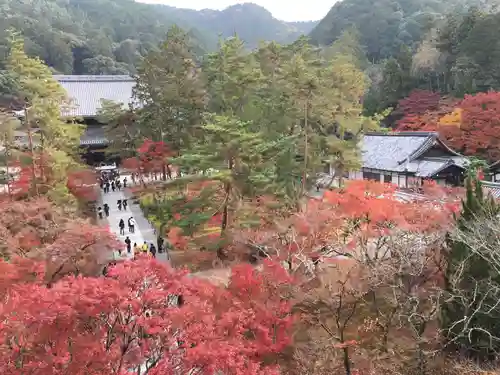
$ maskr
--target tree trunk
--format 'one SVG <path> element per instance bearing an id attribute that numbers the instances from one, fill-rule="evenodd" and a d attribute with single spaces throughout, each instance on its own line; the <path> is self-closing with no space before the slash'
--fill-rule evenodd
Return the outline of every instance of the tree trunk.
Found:
<path id="1" fill-rule="evenodd" d="M 309 102 L 310 101 L 306 100 L 304 111 L 304 133 L 305 131 L 304 138 L 305 143 L 304 152 L 304 167 L 302 179 L 302 183 L 301 196 L 305 195 L 306 189 L 307 170 L 308 164 L 308 151 L 309 147 L 308 142 L 309 142 L 308 137 L 308 108 Z"/>
<path id="2" fill-rule="evenodd" d="M 24 106 L 25 120 L 28 130 L 28 135 L 29 147 L 32 160 L 32 188 L 35 193 L 35 195 L 38 195 L 38 187 L 36 181 L 36 166 L 35 157 L 33 149 L 33 145 L 32 132 L 31 125 L 30 121 L 28 117 L 28 110 L 26 105 Z"/>
<path id="3" fill-rule="evenodd" d="M 231 182 L 226 182 L 224 190 L 225 190 L 225 200 L 224 204 L 221 225 L 221 232 L 220 237 L 222 238 L 228 225 L 229 219 L 229 196 L 231 192 Z M 218 257 L 222 260 L 226 258 L 221 245 L 220 244 L 217 253 Z M 231 158 L 228 163 L 228 168 L 232 172 L 233 162 Z"/>
<path id="4" fill-rule="evenodd" d="M 10 182 L 10 177 L 9 160 L 10 142 L 6 142 L 5 152 L 6 168 L 6 174 L 7 190 L 10 202 L 11 200 L 12 202 L 12 194 Z"/>
<path id="5" fill-rule="evenodd" d="M 343 350 L 343 362 L 346 373 L 346 375 L 350 375 L 352 374 L 351 369 L 351 365 L 349 355 L 349 349 L 348 347 L 344 347 Z"/>

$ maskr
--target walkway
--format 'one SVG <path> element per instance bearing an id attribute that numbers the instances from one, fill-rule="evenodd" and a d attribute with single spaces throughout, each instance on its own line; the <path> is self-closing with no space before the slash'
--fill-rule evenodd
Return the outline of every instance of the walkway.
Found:
<path id="1" fill-rule="evenodd" d="M 118 250 L 114 252 L 114 259 L 129 259 L 133 258 L 134 252 L 133 246 L 135 242 L 140 246 L 146 241 L 149 246 L 152 242 L 156 246 L 156 236 L 153 229 L 143 214 L 138 204 L 135 204 L 127 197 L 125 191 L 118 191 L 106 193 L 101 192 L 102 204 L 107 203 L 110 208 L 110 213 L 107 219 L 111 232 L 115 234 L 123 243 L 123 249 L 121 257 Z M 135 229 L 135 233 L 129 233 L 127 220 L 133 216 L 137 224 Z M 128 206 L 126 210 L 119 210 L 117 204 L 118 199 L 127 199 Z M 130 254 L 127 253 L 124 241 L 128 235 L 132 243 L 132 250 Z M 119 224 L 121 218 L 125 223 L 125 235 L 120 235 Z M 166 253 L 157 253 L 157 259 L 163 261 L 168 262 Z"/>

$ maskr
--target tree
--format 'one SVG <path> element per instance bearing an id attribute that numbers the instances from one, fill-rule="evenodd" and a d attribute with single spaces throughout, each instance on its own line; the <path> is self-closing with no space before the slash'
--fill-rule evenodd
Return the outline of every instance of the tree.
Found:
<path id="1" fill-rule="evenodd" d="M 42 198 L 33 200 L 14 202 L 0 202 L 0 217 L 1 257 L 7 261 L 19 256 L 38 261 L 45 265 L 45 282 L 50 285 L 65 275 L 72 274 L 94 275 L 100 273 L 101 269 L 112 257 L 113 250 L 122 245 L 117 243 L 113 236 L 105 229 L 91 225 L 85 220 L 77 218 Z"/>
<path id="2" fill-rule="evenodd" d="M 19 121 L 12 116 L 6 113 L 0 112 L 0 143 L 2 150 L 2 162 L 0 163 L 5 170 L 1 171 L 5 179 L 2 183 L 6 186 L 9 199 L 13 197 L 11 189 L 11 185 L 13 173 L 12 167 L 13 161 L 13 152 L 15 148 L 15 141 L 14 132 L 20 125 Z"/>
<path id="3" fill-rule="evenodd" d="M 108 147 L 108 152 L 114 155 L 118 154 L 119 156 L 124 158 L 133 156 L 143 137 L 140 126 L 137 122 L 138 113 L 136 108 L 131 105 L 128 109 L 124 109 L 122 103 L 117 103 L 106 100 L 101 100 L 101 106 L 98 111 L 98 116 L 99 122 L 105 124 L 105 130 L 109 138 L 114 141 Z"/>
<path id="4" fill-rule="evenodd" d="M 240 266 L 234 269 L 228 287 L 218 287 L 200 279 L 188 277 L 185 272 L 172 269 L 154 261 L 142 258 L 135 261 L 122 263 L 110 269 L 107 277 L 66 277 L 48 288 L 36 282 L 18 282 L 12 279 L 3 301 L 2 320 L 8 323 L 0 328 L 2 361 L 0 368 L 5 373 L 20 374 L 36 370 L 59 374 L 69 371 L 75 374 L 119 374 L 131 369 L 152 375 L 194 371 L 201 374 L 211 374 L 220 370 L 229 375 L 242 373 L 259 375 L 280 373 L 272 356 L 281 352 L 289 344 L 292 319 L 286 295 L 290 280 L 279 268 L 269 263 L 259 272 L 248 266 Z M 17 268 L 0 262 L 2 269 L 9 268 L 9 273 L 2 273 L 2 277 L 16 276 Z"/>
<path id="5" fill-rule="evenodd" d="M 62 117 L 66 106 L 70 105 L 64 89 L 52 76 L 51 70 L 38 59 L 28 57 L 24 50 L 24 43 L 13 33 L 10 48 L 8 67 L 19 83 L 19 94 L 24 100 L 23 125 L 28 134 L 28 146 L 31 159 L 31 165 L 30 194 L 39 195 L 39 183 L 44 189 L 50 185 L 56 193 L 52 197 L 57 197 L 62 193 L 64 197 L 60 203 L 68 203 L 66 173 L 68 168 L 77 164 L 73 158 L 80 144 L 80 137 L 84 128 Z M 50 167 L 56 177 L 49 184 L 45 171 L 48 166 L 48 157 L 52 163 Z M 39 139 L 34 139 L 35 129 L 39 134 Z M 40 170 L 40 177 L 36 176 L 36 170 Z"/>
<path id="6" fill-rule="evenodd" d="M 19 84 L 20 94 L 25 100 L 26 114 L 29 116 L 25 120 L 27 126 L 36 127 L 41 129 L 45 138 L 45 142 L 49 145 L 68 152 L 79 144 L 80 137 L 84 129 L 79 125 L 69 122 L 61 117 L 61 107 L 67 106 L 71 105 L 64 89 L 52 76 L 51 70 L 38 59 L 28 57 L 24 51 L 24 44 L 15 33 L 12 37 L 8 65 L 9 70 L 14 74 Z"/>
<path id="7" fill-rule="evenodd" d="M 265 191 L 272 168 L 271 160 L 264 159 L 270 146 L 260 132 L 251 130 L 251 124 L 242 121 L 235 117 L 223 116 L 212 116 L 204 127 L 206 141 L 196 146 L 174 161 L 179 167 L 204 173 L 194 177 L 194 180 L 203 181 L 212 181 L 217 184 L 208 184 L 207 188 L 213 189 L 214 194 L 211 198 L 213 208 L 210 217 L 221 214 L 220 230 L 221 236 L 224 239 L 226 230 L 231 227 L 238 226 L 238 211 L 242 206 L 244 198 L 252 198 Z M 221 259 L 227 256 L 218 249 Z M 192 181 L 193 177 L 188 176 L 185 181 Z"/>
<path id="8" fill-rule="evenodd" d="M 466 181 L 466 196 L 462 203 L 462 210 L 460 215 L 456 220 L 457 228 L 448 239 L 447 267 L 445 277 L 445 285 L 448 296 L 443 303 L 442 329 L 451 348 L 459 350 L 465 354 L 478 358 L 487 358 L 498 349 L 498 299 L 496 292 L 500 281 L 495 262 L 490 251 L 492 245 L 497 239 L 495 229 L 490 222 L 496 218 L 500 210 L 498 205 L 491 196 L 484 196 L 481 183 L 472 170 Z M 486 232 L 477 232 L 483 228 Z"/>
<path id="9" fill-rule="evenodd" d="M 200 136 L 200 127 L 202 123 L 202 115 L 205 109 L 207 100 L 206 92 L 199 68 L 196 64 L 195 58 L 191 49 L 188 35 L 175 26 L 169 29 L 165 42 L 160 46 L 160 51 L 151 51 L 138 70 L 136 87 L 134 95 L 140 102 L 145 104 L 137 119 L 144 135 L 154 141 L 161 142 L 168 142 L 172 151 L 179 153 L 183 148 L 188 148 L 192 138 Z"/>
<path id="10" fill-rule="evenodd" d="M 450 137 L 450 144 L 459 151 L 467 155 L 474 155 L 485 159 L 491 162 L 500 159 L 499 147 L 500 143 L 497 134 L 497 129 L 500 124 L 500 92 L 490 92 L 488 93 L 481 93 L 474 95 L 466 95 L 458 105 L 460 109 L 459 137 Z M 447 127 L 443 127 L 443 131 L 447 131 Z M 456 127 L 452 126 L 452 130 L 457 130 Z"/>

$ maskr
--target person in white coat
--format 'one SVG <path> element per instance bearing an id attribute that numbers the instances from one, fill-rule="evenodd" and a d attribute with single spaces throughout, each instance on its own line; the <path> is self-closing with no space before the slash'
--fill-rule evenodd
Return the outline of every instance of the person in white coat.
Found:
<path id="1" fill-rule="evenodd" d="M 128 225 L 129 231 L 130 233 L 134 233 L 135 231 L 136 222 L 134 218 L 132 217 L 131 216 L 128 220 Z"/>

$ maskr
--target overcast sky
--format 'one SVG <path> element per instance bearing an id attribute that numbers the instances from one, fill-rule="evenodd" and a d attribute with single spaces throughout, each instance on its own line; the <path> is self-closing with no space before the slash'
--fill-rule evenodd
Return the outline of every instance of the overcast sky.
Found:
<path id="1" fill-rule="evenodd" d="M 189 8 L 199 10 L 208 8 L 221 10 L 231 5 L 239 3 L 252 2 L 261 5 L 271 12 L 275 18 L 286 21 L 299 21 L 318 20 L 324 17 L 336 0 L 309 0 L 301 1 L 297 0 L 293 1 L 279 0 L 227 0 L 139 0 L 137 1 L 148 3 L 164 4 L 181 8 Z"/>

